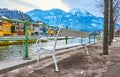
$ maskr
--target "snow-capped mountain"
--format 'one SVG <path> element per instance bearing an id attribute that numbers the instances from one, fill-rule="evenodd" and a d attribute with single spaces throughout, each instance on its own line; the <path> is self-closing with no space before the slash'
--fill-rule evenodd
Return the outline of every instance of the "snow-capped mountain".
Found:
<path id="1" fill-rule="evenodd" d="M 0 8 L 0 16 L 4 16 L 9 18 L 22 20 L 27 18 L 28 16 L 29 20 L 29 21 L 33 21 L 30 16 L 26 14 L 19 10 L 10 10 L 6 8 Z"/>
<path id="2" fill-rule="evenodd" d="M 79 17 L 86 17 L 89 16 L 87 17 L 91 16 L 95 16 L 89 13 L 90 12 L 83 10 L 78 9 L 80 8 L 73 8 L 75 9 L 71 9 L 70 12 L 72 15 L 77 15 Z"/>
<path id="3" fill-rule="evenodd" d="M 26 13 L 27 14 L 35 21 L 38 21 L 39 20 L 46 23 L 47 25 L 54 26 L 58 26 L 62 25 L 64 27 L 68 26 L 70 30 L 71 29 L 79 31 L 98 31 L 103 29 L 103 18 L 101 17 L 97 17 L 93 15 L 87 11 L 80 10 L 80 9 L 75 8 L 73 9 L 72 9 L 68 12 L 66 12 L 60 9 L 54 9 L 48 10 L 42 11 L 44 10 L 35 9 Z"/>
<path id="4" fill-rule="evenodd" d="M 58 26 L 62 25 L 65 28 L 67 25 L 69 28 L 70 29 L 80 31 L 84 31 L 88 32 L 99 31 L 103 30 L 103 22 L 104 18 L 102 17 L 97 17 L 87 11 L 78 9 L 79 8 L 76 8 L 72 9 L 68 12 L 66 12 L 60 9 L 54 9 L 48 10 L 42 11 L 44 10 L 35 9 L 26 13 L 29 15 L 33 20 L 34 18 L 34 21 L 38 21 L 39 20 L 46 23 L 47 25 L 54 26 Z M 115 28 L 118 29 L 120 29 L 120 25 L 118 24 L 116 24 Z"/>

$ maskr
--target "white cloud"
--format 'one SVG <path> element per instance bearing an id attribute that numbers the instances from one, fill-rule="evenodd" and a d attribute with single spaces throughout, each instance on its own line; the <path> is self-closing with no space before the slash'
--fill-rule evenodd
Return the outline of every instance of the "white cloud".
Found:
<path id="1" fill-rule="evenodd" d="M 62 9 L 66 11 L 70 10 L 69 9 L 61 0 L 34 0 L 34 3 L 33 0 L 27 0 L 25 1 L 29 1 L 31 4 L 36 5 L 40 8 L 43 9 L 48 10 L 46 9 L 58 8 Z"/>
<path id="2" fill-rule="evenodd" d="M 66 5 L 60 0 L 0 0 L 2 1 L 0 2 L 5 4 L 0 6 L 3 8 L 15 9 L 19 9 L 25 12 L 26 12 L 33 9 L 39 9 L 46 10 L 54 8 L 59 8 L 66 11 L 69 11 L 69 8 L 66 6 L 68 5 Z"/>

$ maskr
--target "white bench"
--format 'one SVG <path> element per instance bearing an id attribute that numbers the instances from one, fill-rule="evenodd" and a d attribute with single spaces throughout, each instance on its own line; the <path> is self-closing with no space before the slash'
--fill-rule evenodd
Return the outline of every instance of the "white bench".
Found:
<path id="1" fill-rule="evenodd" d="M 83 36 L 81 37 L 85 36 L 83 37 L 88 36 L 88 33 L 83 32 L 79 32 L 71 30 L 63 29 L 64 28 L 59 28 L 57 33 L 55 37 L 54 44 L 54 46 L 52 47 L 43 47 L 43 46 L 40 40 L 42 40 L 40 38 L 36 41 L 36 45 L 37 51 L 36 50 L 37 58 L 37 66 L 39 64 L 40 56 L 45 53 L 47 53 L 51 55 L 55 64 L 55 71 L 59 71 L 57 64 L 56 57 L 55 56 L 56 50 L 67 48 L 74 47 L 76 47 L 75 51 L 80 45 L 80 44 L 81 43 L 71 44 L 66 45 L 62 46 L 64 45 L 60 46 L 56 46 L 57 42 L 57 38 L 60 36 L 69 36 L 78 37 Z M 88 52 L 87 45 L 81 45 L 81 46 L 85 47 L 85 48 L 87 52 L 88 55 L 89 53 Z"/>

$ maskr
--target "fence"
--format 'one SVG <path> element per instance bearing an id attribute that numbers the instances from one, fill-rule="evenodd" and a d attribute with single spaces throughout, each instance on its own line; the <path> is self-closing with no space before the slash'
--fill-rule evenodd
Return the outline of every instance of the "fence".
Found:
<path id="1" fill-rule="evenodd" d="M 25 36 L 21 36 L 21 37 L 16 36 L 12 37 L 13 36 L 7 37 L 0 37 L 0 41 L 8 40 L 9 41 L 20 40 L 24 40 L 25 44 L 24 58 L 22 58 L 26 60 L 30 59 L 29 56 L 28 48 L 29 40 L 32 39 L 36 39 L 40 37 L 30 37 L 28 33 L 29 28 L 28 30 L 29 25 L 33 25 L 33 24 L 41 26 L 45 26 L 42 22 L 41 24 L 37 23 L 29 22 L 27 18 L 26 21 L 17 20 L 13 19 L 4 18 L 0 17 L 0 21 L 1 20 L 5 21 L 3 20 L 13 22 L 21 23 L 25 24 Z M 93 39 L 94 37 L 94 42 L 97 42 L 95 41 L 96 37 L 97 36 L 90 36 L 88 37 L 89 39 L 88 43 L 91 43 L 91 39 L 90 41 L 91 37 Z M 70 38 L 67 37 L 63 38 L 67 41 L 64 43 L 68 44 L 68 39 Z M 81 36 L 81 45 L 83 43 L 83 39 Z M 66 29 L 68 29 L 68 26 L 66 26 Z M 51 26 L 46 26 L 49 27 Z M 56 26 L 55 28 L 57 28 Z"/>

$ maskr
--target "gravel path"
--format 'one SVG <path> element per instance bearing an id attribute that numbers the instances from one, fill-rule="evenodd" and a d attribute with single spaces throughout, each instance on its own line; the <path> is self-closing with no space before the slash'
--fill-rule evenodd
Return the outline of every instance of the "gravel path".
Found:
<path id="1" fill-rule="evenodd" d="M 90 55 L 88 55 L 86 54 L 84 49 L 79 49 L 79 51 L 75 52 L 71 52 L 66 54 L 57 56 L 58 64 L 59 69 L 60 67 L 60 71 L 58 72 L 54 72 L 54 64 L 52 64 L 52 60 L 50 59 L 45 60 L 40 62 L 40 66 L 47 66 L 40 69 L 38 69 L 31 67 L 30 66 L 28 70 L 28 66 L 26 66 L 19 69 L 21 69 L 18 73 L 17 70 L 14 70 L 14 73 L 12 72 L 7 73 L 3 75 L 0 76 L 3 77 L 120 77 L 120 40 L 119 40 L 112 43 L 112 46 L 109 46 L 109 55 L 100 55 L 102 52 L 102 44 L 100 43 L 89 46 L 88 49 L 90 53 Z M 31 65 L 34 66 L 34 65 L 35 64 Z"/>

